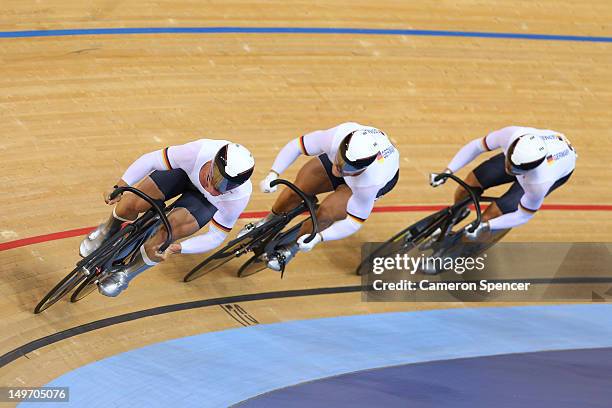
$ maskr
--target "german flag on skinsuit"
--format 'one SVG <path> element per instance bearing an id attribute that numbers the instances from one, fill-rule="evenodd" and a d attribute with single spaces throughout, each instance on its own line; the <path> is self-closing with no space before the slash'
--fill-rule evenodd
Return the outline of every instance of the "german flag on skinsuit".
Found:
<path id="1" fill-rule="evenodd" d="M 551 165 L 552 164 L 554 163 L 554 156 L 552 155 L 548 155 L 546 158 L 547 164 Z"/>
<path id="2" fill-rule="evenodd" d="M 225 227 L 213 218 L 212 217 L 211 221 L 215 227 L 216 227 L 222 231 L 228 233 L 230 232 L 232 228 Z"/>
<path id="3" fill-rule="evenodd" d="M 380 163 L 383 163 L 385 159 L 382 152 L 379 151 L 376 157 L 376 161 Z"/>

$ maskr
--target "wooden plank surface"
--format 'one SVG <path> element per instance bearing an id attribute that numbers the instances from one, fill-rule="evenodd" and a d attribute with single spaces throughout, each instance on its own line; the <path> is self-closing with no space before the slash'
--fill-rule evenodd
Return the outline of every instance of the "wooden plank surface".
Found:
<path id="1" fill-rule="evenodd" d="M 462 143 L 505 125 L 521 124 L 563 131 L 579 151 L 578 169 L 570 182 L 546 201 L 555 203 L 612 204 L 609 157 L 612 153 L 612 44 L 602 43 L 403 36 L 262 34 L 171 35 L 167 34 L 0 39 L 0 120 L 3 125 L 0 152 L 3 201 L 0 216 L 0 242 L 94 225 L 110 213 L 100 196 L 141 153 L 203 137 L 226 138 L 246 144 L 256 155 L 256 183 L 265 175 L 279 149 L 290 139 L 307 131 L 329 127 L 350 119 L 379 127 L 389 134 L 402 153 L 400 184 L 379 205 L 440 204 L 450 201 L 452 188 L 431 189 L 426 182 L 428 172 L 442 169 Z M 402 28 L 611 36 L 612 5 L 609 1 L 431 2 L 267 2 L 256 6 L 245 2 L 149 1 L 23 2 L 3 1 L 0 30 L 118 27 L 196 26 L 254 26 Z M 237 263 L 189 285 L 179 280 L 202 257 L 178 256 L 134 281 L 127 292 L 114 300 L 94 295 L 75 306 L 62 302 L 38 317 L 30 313 L 40 297 L 70 270 L 77 258 L 78 237 L 0 252 L 1 353 L 48 334 L 99 319 L 161 305 L 222 296 L 280 290 L 355 285 L 360 281 L 351 273 L 360 256 L 355 250 L 362 241 L 383 239 L 426 213 L 374 214 L 359 234 L 341 242 L 326 243 L 312 253 L 299 255 L 282 281 L 271 271 L 241 281 L 233 276 Z M 239 326 L 217 307 L 143 319 L 96 331 L 42 349 L 2 369 L 1 382 L 7 385 L 40 385 L 66 371 L 94 360 L 154 342 L 201 332 Z M 348 314 L 444 307 L 449 305 L 364 304 L 356 294 L 254 302 L 245 306 L 263 323 Z M 511 233 L 509 241 L 610 241 L 612 222 L 607 212 L 543 211 L 528 225 Z M 267 210 L 274 197 L 255 192 L 247 210 Z M 303 159 L 286 172 L 290 179 Z"/>

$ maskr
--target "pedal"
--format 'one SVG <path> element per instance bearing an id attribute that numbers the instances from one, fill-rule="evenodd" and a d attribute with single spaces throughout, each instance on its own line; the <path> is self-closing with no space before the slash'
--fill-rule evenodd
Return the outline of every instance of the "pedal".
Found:
<path id="1" fill-rule="evenodd" d="M 283 254 L 279 254 L 279 260 L 281 268 L 281 279 L 283 278 L 286 265 L 286 261 L 287 259 L 285 255 Z"/>
<path id="2" fill-rule="evenodd" d="M 283 276 L 286 264 L 286 256 L 276 251 L 269 256 L 265 253 L 259 256 L 262 261 L 267 263 L 267 267 L 270 269 L 281 273 L 281 279 Z M 274 260 L 277 263 L 274 266 Z"/>

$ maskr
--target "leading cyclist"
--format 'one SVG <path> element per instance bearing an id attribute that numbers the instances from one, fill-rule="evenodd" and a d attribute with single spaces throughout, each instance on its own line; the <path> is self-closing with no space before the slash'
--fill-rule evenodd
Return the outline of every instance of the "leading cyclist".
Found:
<path id="1" fill-rule="evenodd" d="M 133 185 L 151 197 L 161 202 L 180 196 L 168 216 L 174 239 L 189 237 L 211 221 L 208 232 L 181 242 L 171 244 L 164 253 L 158 253 L 159 248 L 166 238 L 166 229 L 162 226 L 149 237 L 129 263 L 115 268 L 108 276 L 98 283 L 99 292 L 104 295 L 114 297 L 127 287 L 130 281 L 138 275 L 174 253 L 185 253 L 189 254 L 205 252 L 215 248 L 222 243 L 249 201 L 252 191 L 251 177 L 254 167 L 254 157 L 244 146 L 224 140 L 202 139 L 185 144 L 171 147 L 145 154 L 131 164 L 118 182 L 117 186 Z M 100 246 L 105 240 L 117 232 L 123 223 L 135 220 L 139 214 L 149 209 L 150 204 L 130 192 L 111 200 L 109 190 L 103 197 L 108 205 L 117 204 L 107 222 L 97 227 L 80 245 L 80 256 L 87 256 Z"/>

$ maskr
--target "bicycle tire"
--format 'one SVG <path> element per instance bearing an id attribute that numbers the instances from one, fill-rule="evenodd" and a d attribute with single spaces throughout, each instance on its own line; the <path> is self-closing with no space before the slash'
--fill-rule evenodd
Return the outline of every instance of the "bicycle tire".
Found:
<path id="1" fill-rule="evenodd" d="M 183 281 L 186 282 L 190 282 L 215 270 L 232 260 L 233 258 L 241 255 L 240 251 L 242 251 L 254 241 L 254 239 L 249 240 L 235 240 L 213 254 L 197 265 L 188 273 L 184 276 Z"/>
<path id="2" fill-rule="evenodd" d="M 81 282 L 70 298 L 70 303 L 75 303 L 87 296 L 95 290 L 95 282 L 102 273 L 101 268 L 117 253 L 122 251 L 124 247 L 129 245 L 141 238 L 137 236 L 132 238 L 131 234 L 139 229 L 126 227 L 113 237 L 114 239 L 107 241 L 105 248 L 106 252 L 101 251 L 97 252 L 89 261 L 88 265 L 88 269 L 97 271 L 88 276 L 83 282 Z"/>
<path id="3" fill-rule="evenodd" d="M 408 239 L 404 239 L 408 234 L 412 234 L 415 237 L 417 237 L 419 242 L 425 239 L 429 236 L 417 236 L 422 232 L 426 230 L 428 226 L 436 222 L 443 210 L 441 210 L 422 219 L 400 231 L 383 243 L 360 262 L 355 271 L 357 275 L 362 275 L 362 269 L 366 266 L 376 257 L 384 257 L 385 255 L 391 255 L 395 250 L 394 244 L 401 245 L 406 249 L 408 245 L 411 245 L 411 249 L 417 245 L 414 238 Z M 395 244 L 403 240 L 403 244 Z M 385 253 L 383 250 L 389 251 Z"/>
<path id="4" fill-rule="evenodd" d="M 237 273 L 237 277 L 243 278 L 254 275 L 254 274 L 258 273 L 267 268 L 267 262 L 260 259 L 260 255 L 254 255 L 242 265 L 239 269 Z"/>
<path id="5" fill-rule="evenodd" d="M 283 222 L 278 220 L 253 229 L 244 235 L 231 241 L 224 247 L 207 258 L 192 269 L 183 279 L 184 282 L 190 282 L 217 269 L 231 260 L 244 254 L 252 250 L 258 243 L 263 242 L 272 234 L 276 234 L 278 228 Z"/>
<path id="6" fill-rule="evenodd" d="M 207 258 L 202 262 L 192 269 L 189 273 L 184 276 L 183 281 L 186 282 L 190 282 L 207 274 L 217 269 L 232 260 L 236 256 L 232 254 L 220 254 L 216 253 L 211 256 Z"/>
<path id="7" fill-rule="evenodd" d="M 373 259 L 377 257 L 381 257 L 385 258 L 393 255 L 399 253 L 399 250 L 408 250 L 413 248 L 417 245 L 407 239 L 406 242 L 399 244 L 399 239 L 397 240 L 389 240 L 382 244 L 373 251 L 364 259 L 361 262 L 356 269 L 356 274 L 360 276 L 363 274 L 363 269 L 370 264 Z"/>
<path id="8" fill-rule="evenodd" d="M 99 274 L 93 274 L 83 281 L 79 285 L 75 291 L 71 294 L 70 301 L 71 303 L 75 303 L 81 300 L 90 294 L 95 290 L 97 286 L 95 282 L 99 276 Z"/>
<path id="9" fill-rule="evenodd" d="M 36 306 L 33 313 L 38 314 L 47 309 L 58 301 L 77 286 L 88 277 L 82 272 L 81 274 L 82 267 L 77 267 L 68 274 L 46 294 Z"/>

